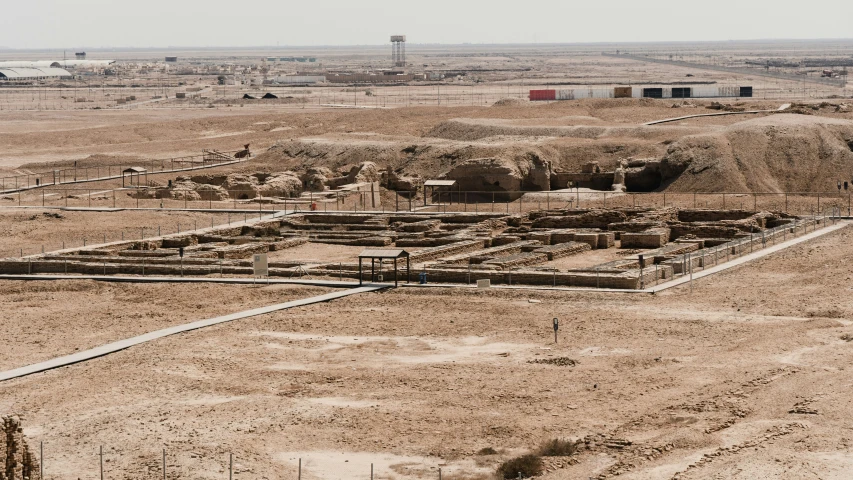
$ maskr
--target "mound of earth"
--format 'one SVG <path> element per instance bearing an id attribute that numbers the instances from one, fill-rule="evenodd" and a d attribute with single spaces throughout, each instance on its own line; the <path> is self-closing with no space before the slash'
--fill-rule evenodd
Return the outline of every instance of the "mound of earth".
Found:
<path id="1" fill-rule="evenodd" d="M 623 158 L 661 158 L 666 152 L 665 142 L 617 138 L 594 141 L 559 138 L 545 139 L 538 141 L 469 142 L 415 138 L 398 141 L 353 141 L 323 138 L 279 142 L 253 161 L 251 167 L 258 168 L 259 164 L 284 168 L 297 172 L 307 183 L 306 189 L 317 189 L 332 178 L 337 171 L 347 172 L 366 162 L 372 162 L 380 172 L 391 169 L 397 178 L 405 179 L 400 188 L 406 191 L 414 178 L 429 179 L 446 175 L 458 165 L 469 160 L 490 159 L 525 162 L 531 155 L 550 164 L 552 170 L 579 171 L 581 166 L 591 161 L 598 161 L 603 169 L 614 169 Z"/>
<path id="2" fill-rule="evenodd" d="M 555 126 L 552 121 L 550 125 L 534 125 L 529 122 L 517 122 L 495 119 L 454 119 L 440 123 L 425 135 L 430 137 L 461 141 L 474 141 L 486 139 L 505 137 L 562 137 L 582 139 L 625 138 L 662 141 L 675 139 L 686 135 L 704 133 L 708 128 L 665 125 L 660 127 L 639 125 L 628 126 L 586 125 L 571 124 Z"/>
<path id="3" fill-rule="evenodd" d="M 537 123 L 537 119 L 454 119 L 440 121 L 419 137 L 332 135 L 279 142 L 253 161 L 253 168 L 266 167 L 296 171 L 305 188 L 316 189 L 353 182 L 354 171 L 369 162 L 377 173 L 381 171 L 388 188 L 409 190 L 419 179 L 452 178 L 458 180 L 462 189 L 490 191 L 489 185 L 529 185 L 524 190 L 538 190 L 546 183 L 543 178 L 529 176 L 528 171 L 577 172 L 588 162 L 598 162 L 603 171 L 609 172 L 636 159 L 646 159 L 639 164 L 627 166 L 624 173 L 628 191 L 727 192 L 759 191 L 766 192 L 832 190 L 839 179 L 853 179 L 853 121 L 816 115 L 807 116 L 781 113 L 723 125 L 658 125 L 578 124 L 577 117 L 556 117 Z M 523 168 L 532 157 L 550 167 Z"/>
<path id="4" fill-rule="evenodd" d="M 853 174 L 853 122 L 823 117 L 781 114 L 768 117 L 754 119 L 734 124 L 718 132 L 687 136 L 671 144 L 660 164 L 660 172 L 666 189 L 678 191 L 756 191 L 767 192 L 833 190 L 839 179 L 850 179 Z"/>
<path id="5" fill-rule="evenodd" d="M 517 98 L 504 98 L 495 102 L 492 106 L 495 107 L 515 107 L 526 106 L 530 105 L 530 102 Z"/>
<path id="6" fill-rule="evenodd" d="M 456 180 L 459 190 L 470 192 L 516 192 L 534 190 L 550 190 L 551 163 L 531 151 L 526 154 L 515 158 L 484 158 L 467 160 L 456 164 L 443 178 Z"/>
<path id="7" fill-rule="evenodd" d="M 161 198 L 192 201 L 203 200 L 219 201 L 233 199 L 252 199 L 258 197 L 296 197 L 303 191 L 303 182 L 295 173 L 288 171 L 269 174 L 259 174 L 249 175 L 236 173 L 228 174 L 214 174 L 177 177 L 170 187 L 162 186 L 155 189 L 144 189 L 132 192 L 131 196 L 142 198 Z"/>

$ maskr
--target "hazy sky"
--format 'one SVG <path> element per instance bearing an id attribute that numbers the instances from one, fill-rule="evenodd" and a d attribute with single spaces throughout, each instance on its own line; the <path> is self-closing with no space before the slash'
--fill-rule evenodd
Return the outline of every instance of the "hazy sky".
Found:
<path id="1" fill-rule="evenodd" d="M 0 15 L 0 46 L 15 48 L 140 47 L 195 46 L 377 45 L 387 43 L 390 34 L 406 34 L 411 43 L 503 43 L 671 41 L 789 38 L 853 38 L 853 0 L 718 0 L 699 2 L 695 0 L 536 0 L 516 1 L 426 0 L 422 1 L 334 0 L 137 0 L 3 0 Z"/>

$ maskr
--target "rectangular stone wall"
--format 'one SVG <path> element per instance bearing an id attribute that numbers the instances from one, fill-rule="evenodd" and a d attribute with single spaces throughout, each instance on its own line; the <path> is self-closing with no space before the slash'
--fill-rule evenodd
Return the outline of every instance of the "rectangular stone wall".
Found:
<path id="1" fill-rule="evenodd" d="M 549 261 L 577 254 L 591 249 L 589 245 L 585 243 L 575 242 L 568 242 L 562 244 L 545 246 L 537 249 L 532 252 L 537 253 L 541 253 L 547 255 Z"/>
<path id="2" fill-rule="evenodd" d="M 514 255 L 520 253 L 525 246 L 542 246 L 539 242 L 527 240 L 513 243 L 471 252 L 455 255 L 442 259 L 440 263 L 455 264 L 462 264 L 469 263 L 472 257 L 493 257 Z"/>
<path id="3" fill-rule="evenodd" d="M 754 215 L 757 212 L 736 209 L 732 210 L 717 210 L 695 209 L 680 209 L 677 214 L 678 220 L 682 222 L 707 222 L 734 221 L 746 219 Z"/>
<path id="4" fill-rule="evenodd" d="M 24 437 L 20 420 L 17 416 L 0 417 L 0 480 L 40 480 L 41 478 L 38 459 L 32 453 Z"/>
<path id="5" fill-rule="evenodd" d="M 483 262 L 484 265 L 489 266 L 495 266 L 504 268 L 526 266 L 548 262 L 548 256 L 543 253 L 531 253 L 521 253 L 497 258 Z"/>
<path id="6" fill-rule="evenodd" d="M 443 257 L 476 251 L 482 249 L 484 245 L 483 240 L 468 240 L 435 247 L 430 247 L 410 253 L 410 262 L 420 262 L 432 260 Z"/>
<path id="7" fill-rule="evenodd" d="M 661 248 L 668 242 L 670 233 L 668 229 L 655 229 L 646 231 L 639 233 L 623 233 L 621 236 L 621 248 L 636 248 L 640 249 L 649 248 Z"/>

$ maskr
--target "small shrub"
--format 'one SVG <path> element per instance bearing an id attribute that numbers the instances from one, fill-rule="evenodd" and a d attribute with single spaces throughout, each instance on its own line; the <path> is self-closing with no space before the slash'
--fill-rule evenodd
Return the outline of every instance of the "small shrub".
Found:
<path id="1" fill-rule="evenodd" d="M 497 473 L 500 478 L 507 480 L 519 478 L 519 473 L 522 478 L 528 478 L 536 476 L 542 473 L 542 461 L 539 456 L 532 454 L 528 454 L 508 460 L 498 466 Z"/>
<path id="2" fill-rule="evenodd" d="M 477 452 L 477 455 L 495 455 L 498 453 L 494 448 L 490 447 L 486 447 L 481 449 Z"/>
<path id="3" fill-rule="evenodd" d="M 540 447 L 538 454 L 541 456 L 553 457 L 551 456 L 571 456 L 577 451 L 577 447 L 576 443 L 568 440 L 558 439 L 553 439 L 543 443 Z"/>
<path id="4" fill-rule="evenodd" d="M 541 364 L 559 366 L 574 366 L 578 363 L 576 361 L 567 357 L 556 357 L 558 358 L 536 359 L 526 362 L 532 364 Z"/>

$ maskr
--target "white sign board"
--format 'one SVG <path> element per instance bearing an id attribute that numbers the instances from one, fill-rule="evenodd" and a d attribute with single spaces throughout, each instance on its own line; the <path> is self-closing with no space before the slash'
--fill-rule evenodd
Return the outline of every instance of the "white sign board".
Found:
<path id="1" fill-rule="evenodd" d="M 259 277 L 268 276 L 269 273 L 268 268 L 268 261 L 267 254 L 255 254 L 253 257 L 254 276 Z"/>
<path id="2" fill-rule="evenodd" d="M 490 279 L 480 279 L 482 280 L 477 280 L 477 287 L 480 288 L 490 288 Z"/>

